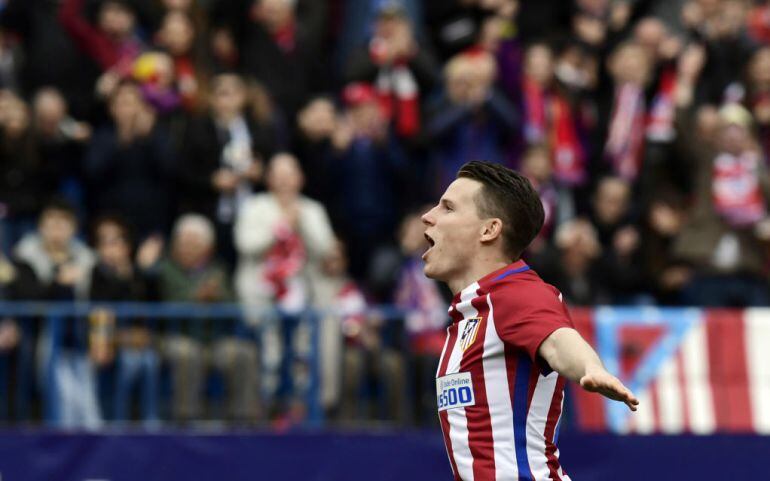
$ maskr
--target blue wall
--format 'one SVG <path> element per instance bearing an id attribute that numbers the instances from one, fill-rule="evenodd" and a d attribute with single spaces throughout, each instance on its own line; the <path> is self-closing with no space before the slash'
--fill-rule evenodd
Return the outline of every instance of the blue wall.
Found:
<path id="1" fill-rule="evenodd" d="M 32 432 L 0 432 L 0 473 L 2 481 L 140 481 L 214 480 L 219 481 L 296 481 L 435 481 L 452 479 L 441 436 L 435 432 L 364 434 L 356 433 L 244 434 L 208 435 L 183 433 L 99 435 Z M 563 433 L 560 444 L 564 466 L 574 481 L 626 481 L 677 480 L 770 479 L 766 465 L 770 450 L 770 437 L 748 436 L 678 436 L 674 437 L 644 436 L 582 435 Z"/>

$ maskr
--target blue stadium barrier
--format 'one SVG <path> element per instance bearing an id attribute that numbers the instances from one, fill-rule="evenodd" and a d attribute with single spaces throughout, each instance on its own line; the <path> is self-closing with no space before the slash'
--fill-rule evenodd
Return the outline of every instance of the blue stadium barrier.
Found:
<path id="1" fill-rule="evenodd" d="M 41 386 L 44 418 L 49 426 L 56 427 L 60 415 L 57 404 L 52 397 L 53 369 L 59 357 L 63 326 L 68 322 L 81 322 L 97 309 L 106 310 L 115 316 L 116 321 L 141 318 L 154 325 L 167 325 L 178 330 L 181 321 L 222 320 L 243 320 L 246 316 L 279 319 L 284 315 L 279 311 L 271 309 L 257 309 L 238 304 L 149 303 L 127 302 L 112 303 L 16 301 L 0 301 L 0 317 L 9 317 L 18 319 L 23 330 L 29 332 L 32 320 L 39 320 L 49 333 L 46 339 L 47 364 L 42 369 L 44 379 Z M 323 422 L 323 411 L 319 397 L 320 386 L 318 333 L 319 317 L 328 313 L 314 310 L 307 310 L 299 314 L 310 326 L 311 346 L 307 361 L 310 368 L 309 384 L 306 394 L 307 415 L 305 425 L 319 427 Z M 17 364 L 17 384 L 15 405 L 22 409 L 18 409 L 14 421 L 29 421 L 28 409 L 33 373 L 33 345 L 26 335 L 22 343 Z M 6 356 L 0 356 L 0 419 L 7 419 L 7 400 L 6 392 L 10 366 Z M 403 311 L 387 306 L 372 308 L 371 313 L 384 320 L 398 319 L 404 315 Z M 249 333 L 239 333 L 251 337 L 259 343 L 258 327 L 254 327 Z"/>
<path id="2" fill-rule="evenodd" d="M 170 480 L 217 481 L 225 479 L 229 481 L 362 481 L 447 481 L 453 478 L 441 436 L 438 431 L 407 432 L 330 432 L 324 431 L 286 434 L 244 433 L 215 434 L 175 432 L 154 435 L 125 433 L 99 434 L 36 432 L 0 432 L 0 479 L 15 481 L 166 481 Z M 657 481 L 747 479 L 768 480 L 763 461 L 770 449 L 770 438 L 754 436 L 642 436 L 586 435 L 565 432 L 559 442 L 564 468 L 573 481 Z"/>

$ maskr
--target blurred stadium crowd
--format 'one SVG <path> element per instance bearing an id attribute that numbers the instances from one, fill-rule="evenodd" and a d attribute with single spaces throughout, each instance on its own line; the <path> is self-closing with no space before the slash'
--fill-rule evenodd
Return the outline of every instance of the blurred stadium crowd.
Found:
<path id="1" fill-rule="evenodd" d="M 231 334 L 209 323 L 196 334 L 139 320 L 119 323 L 109 311 L 67 324 L 53 375 L 61 425 L 96 427 L 105 419 L 196 420 L 207 416 L 203 393 L 212 390 L 208 371 L 220 371 L 225 400 L 220 417 L 239 423 L 302 420 L 308 366 L 287 361 L 289 351 L 307 350 L 308 337 L 301 314 L 308 309 L 331 309 L 339 315 L 321 321 L 321 399 L 328 416 L 342 420 L 385 418 L 402 422 L 433 422 L 432 373 L 443 343 L 448 293 L 422 275 L 420 256 L 425 248 L 420 215 L 439 196 L 462 163 L 476 158 L 503 163 L 526 173 L 541 194 L 547 222 L 525 259 L 573 305 L 632 304 L 754 306 L 769 305 L 770 181 L 767 170 L 770 129 L 770 1 L 727 0 L 0 0 L 0 295 L 7 300 L 161 301 L 241 304 L 280 311 L 279 323 L 253 316 Z M 8 317 L 0 322 L 0 361 L 9 373 L 18 364 L 24 341 L 35 347 L 32 364 L 42 364 L 45 329 L 31 329 Z M 390 304 L 406 313 L 397 321 L 367 314 L 367 306 Z M 414 407 L 402 399 L 406 381 L 416 384 Z M 171 405 L 166 411 L 155 404 L 167 383 Z M 139 408 L 126 402 L 128 390 L 140 390 Z M 6 408 L 6 420 L 23 409 L 19 402 Z M 385 406 L 366 406 L 366 392 Z"/>

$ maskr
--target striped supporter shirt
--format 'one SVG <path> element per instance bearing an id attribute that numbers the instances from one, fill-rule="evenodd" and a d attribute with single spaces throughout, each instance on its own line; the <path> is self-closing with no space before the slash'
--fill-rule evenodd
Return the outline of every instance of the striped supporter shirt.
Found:
<path id="1" fill-rule="evenodd" d="M 471 481 L 570 480 L 559 464 L 559 452 L 555 445 L 563 403 L 565 378 L 552 371 L 536 353 L 540 345 L 555 329 L 574 326 L 558 291 L 546 283 L 521 260 L 488 275 L 464 289 L 456 295 L 449 310 L 452 319 L 437 372 L 437 397 L 441 426 L 450 463 L 456 480 Z"/>

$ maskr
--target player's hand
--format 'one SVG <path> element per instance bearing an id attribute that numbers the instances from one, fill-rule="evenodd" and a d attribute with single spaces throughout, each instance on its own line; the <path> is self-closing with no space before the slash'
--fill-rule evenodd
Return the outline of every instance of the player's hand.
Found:
<path id="1" fill-rule="evenodd" d="M 631 411 L 636 411 L 639 401 L 629 389 L 623 385 L 621 381 L 603 369 L 587 372 L 580 380 L 581 387 L 587 391 L 598 393 L 610 399 L 623 402 L 628 406 Z"/>

